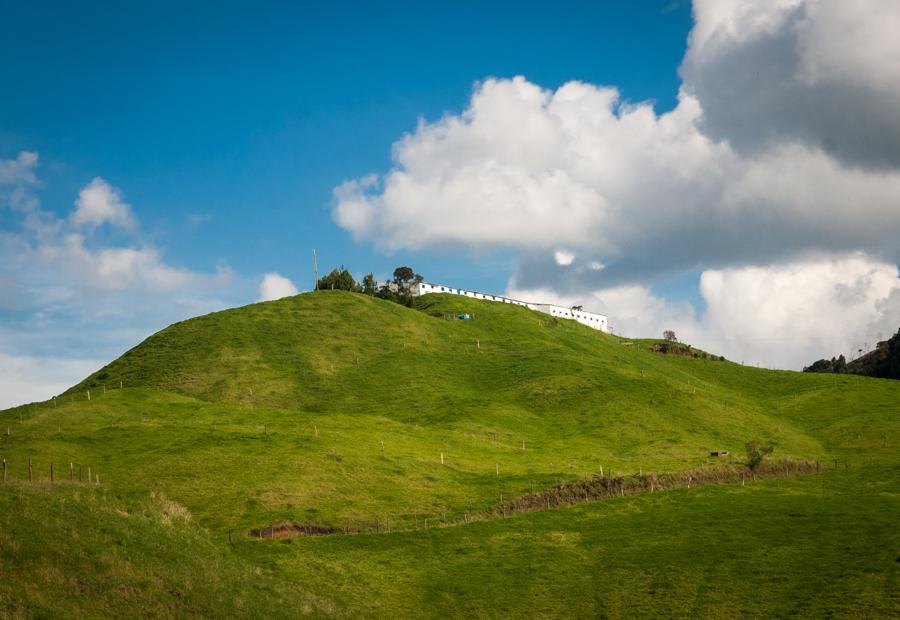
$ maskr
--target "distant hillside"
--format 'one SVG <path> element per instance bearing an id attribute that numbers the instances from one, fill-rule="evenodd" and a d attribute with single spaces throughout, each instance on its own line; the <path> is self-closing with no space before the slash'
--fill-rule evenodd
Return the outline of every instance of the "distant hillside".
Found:
<path id="1" fill-rule="evenodd" d="M 888 341 L 878 342 L 875 349 L 847 363 L 843 355 L 836 358 L 819 360 L 804 368 L 804 372 L 829 373 L 844 373 L 883 378 L 900 379 L 900 330 Z"/>

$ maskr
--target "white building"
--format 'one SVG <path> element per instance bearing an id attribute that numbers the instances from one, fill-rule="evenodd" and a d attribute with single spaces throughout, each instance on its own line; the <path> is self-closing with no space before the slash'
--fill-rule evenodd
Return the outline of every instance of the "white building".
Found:
<path id="1" fill-rule="evenodd" d="M 416 295 L 423 295 L 431 293 L 439 293 L 460 295 L 482 300 L 507 303 L 524 307 L 559 318 L 574 320 L 589 327 L 604 332 L 608 332 L 608 323 L 606 315 L 550 304 L 533 303 L 517 300 L 501 296 L 477 292 L 449 286 L 422 282 L 414 287 L 412 293 Z"/>

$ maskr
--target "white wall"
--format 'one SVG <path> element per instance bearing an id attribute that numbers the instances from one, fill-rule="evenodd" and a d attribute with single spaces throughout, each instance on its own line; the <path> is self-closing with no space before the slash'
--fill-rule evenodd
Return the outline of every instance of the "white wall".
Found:
<path id="1" fill-rule="evenodd" d="M 560 318 L 574 320 L 584 325 L 607 333 L 607 316 L 585 311 L 577 311 L 570 308 L 548 304 L 531 303 L 495 295 L 488 294 L 442 285 L 422 282 L 414 294 L 422 295 L 433 293 L 455 294 L 477 299 L 507 303 L 524 307 Z"/>

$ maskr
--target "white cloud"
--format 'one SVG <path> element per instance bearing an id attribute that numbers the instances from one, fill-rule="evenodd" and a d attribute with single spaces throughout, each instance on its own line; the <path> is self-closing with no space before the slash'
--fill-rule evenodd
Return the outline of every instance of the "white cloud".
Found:
<path id="1" fill-rule="evenodd" d="M 565 250 L 557 250 L 554 254 L 554 258 L 557 265 L 562 266 L 567 266 L 571 265 L 575 257 L 575 253 Z"/>
<path id="2" fill-rule="evenodd" d="M 539 291 L 576 303 L 601 291 L 614 324 L 655 335 L 675 317 L 685 331 L 733 357 L 743 351 L 765 363 L 798 366 L 814 354 L 819 356 L 861 345 L 898 320 L 895 265 L 900 259 L 900 31 L 900 4 L 892 0 L 829 2 L 822 0 L 697 0 L 694 4 L 695 23 L 681 69 L 683 82 L 676 108 L 659 115 L 649 103 L 624 103 L 615 88 L 570 81 L 552 92 L 522 78 L 486 80 L 476 86 L 465 110 L 426 122 L 394 143 L 392 169 L 336 187 L 333 218 L 356 237 L 389 250 L 457 246 L 480 252 L 499 248 L 518 252 L 518 263 L 509 285 L 517 291 Z M 673 304 L 650 294 L 648 285 L 660 278 L 703 272 L 701 293 L 708 306 L 699 318 L 687 304 Z M 802 308 L 819 303 L 828 321 L 809 321 Z M 861 292 L 856 303 L 842 303 L 836 285 Z"/>
<path id="3" fill-rule="evenodd" d="M 900 168 L 900 46 L 900 4 L 893 0 L 870 0 L 846 2 L 825 0 L 694 0 L 695 24 L 681 71 L 686 91 L 699 98 L 704 111 L 703 128 L 715 137 L 726 139 L 743 152 L 753 153 L 777 143 L 792 141 L 825 151 L 846 164 Z"/>
<path id="4" fill-rule="evenodd" d="M 14 160 L 0 161 L 0 185 L 10 189 L 0 195 L 0 206 L 13 209 L 0 236 L 0 402 L 1 407 L 43 398 L 63 390 L 96 369 L 101 360 L 108 361 L 167 324 L 203 313 L 218 310 L 252 299 L 252 284 L 237 277 L 222 263 L 211 273 L 198 272 L 168 263 L 161 250 L 141 239 L 139 228 L 130 208 L 122 202 L 121 193 L 97 178 L 83 189 L 72 213 L 62 217 L 41 208 L 36 193 L 38 180 L 33 173 L 38 161 L 37 154 L 20 155 Z M 115 245 L 102 242 L 102 236 L 85 233 L 83 226 L 96 227 L 105 221 L 120 227 Z"/>
<path id="5" fill-rule="evenodd" d="M 516 275 L 521 285 L 533 287 L 560 281 L 555 258 L 548 257 L 561 246 L 574 256 L 586 256 L 584 266 L 602 261 L 604 270 L 570 270 L 564 285 L 609 286 L 704 266 L 715 267 L 757 262 L 764 253 L 773 262 L 820 250 L 846 252 L 861 248 L 900 256 L 900 211 L 895 204 L 900 191 L 900 172 L 847 167 L 821 150 L 790 142 L 751 156 L 739 155 L 727 142 L 710 140 L 700 129 L 703 113 L 698 100 L 683 94 L 676 109 L 658 116 L 648 104 L 621 104 L 615 90 L 572 82 L 551 93 L 519 77 L 511 80 L 487 80 L 476 89 L 469 106 L 460 116 L 448 116 L 432 124 L 424 123 L 394 146 L 395 167 L 380 179 L 369 176 L 336 189 L 335 219 L 359 239 L 370 239 L 390 249 L 460 245 L 478 249 L 507 247 L 538 256 Z"/>
<path id="6" fill-rule="evenodd" d="M 52 357 L 24 356 L 10 355 L 0 352 L 0 410 L 20 404 L 45 400 L 64 391 L 97 369 L 103 363 L 98 360 L 70 359 Z"/>
<path id="7" fill-rule="evenodd" d="M 843 354 L 849 357 L 866 345 L 873 347 L 877 341 L 893 334 L 900 325 L 900 281 L 896 265 L 875 260 L 860 253 L 850 255 L 810 258 L 776 266 L 754 266 L 704 271 L 701 276 L 700 292 L 707 307 L 699 317 L 688 302 L 671 302 L 654 295 L 645 286 L 631 285 L 595 291 L 575 296 L 562 296 L 550 290 L 510 290 L 508 294 L 524 299 L 555 302 L 565 305 L 583 304 L 586 308 L 608 313 L 616 333 L 631 336 L 661 336 L 664 329 L 673 329 L 682 340 L 733 360 L 776 367 L 799 369 L 820 358 Z"/>
<path id="8" fill-rule="evenodd" d="M 259 301 L 270 301 L 298 294 L 298 290 L 290 280 L 274 272 L 265 274 L 259 285 Z"/>
<path id="9" fill-rule="evenodd" d="M 872 347 L 880 336 L 887 338 L 900 326 L 900 282 L 896 265 L 874 260 L 861 254 L 822 258 L 769 267 L 751 267 L 705 272 L 701 278 L 701 293 L 707 304 L 702 330 L 719 340 L 732 356 L 743 355 L 746 359 L 798 369 L 819 358 L 842 353 L 849 356 L 867 343 Z"/>
<path id="10" fill-rule="evenodd" d="M 121 192 L 100 177 L 96 177 L 88 185 L 81 189 L 78 198 L 75 202 L 76 210 L 71 217 L 73 224 L 95 227 L 108 223 L 130 230 L 135 227 L 135 222 L 131 212 L 131 206 L 123 202 Z"/>
<path id="11" fill-rule="evenodd" d="M 37 153 L 28 151 L 21 151 L 15 159 L 9 160 L 0 160 L 0 185 L 23 183 L 34 183 L 37 181 L 33 170 L 37 167 L 39 158 Z"/>
<path id="12" fill-rule="evenodd" d="M 75 203 L 76 208 L 67 219 L 60 219 L 41 209 L 37 199 L 27 186 L 37 180 L 19 173 L 11 182 L 16 189 L 5 199 L 7 203 L 24 216 L 22 229 L 17 232 L 0 233 L 1 278 L 39 298 L 38 288 L 57 297 L 64 294 L 70 297 L 80 293 L 108 293 L 129 290 L 164 294 L 193 287 L 222 286 L 228 283 L 231 273 L 227 267 L 221 267 L 213 274 L 203 274 L 166 264 L 159 249 L 135 239 L 125 245 L 111 246 L 93 243 L 78 228 L 85 225 L 94 227 L 106 222 L 125 228 L 133 234 L 137 234 L 137 223 L 128 204 L 124 203 L 120 192 L 98 177 L 82 188 Z M 18 160 L 0 162 L 0 168 L 8 168 L 24 160 L 27 169 L 33 168 L 38 158 L 37 153 L 19 154 Z"/>

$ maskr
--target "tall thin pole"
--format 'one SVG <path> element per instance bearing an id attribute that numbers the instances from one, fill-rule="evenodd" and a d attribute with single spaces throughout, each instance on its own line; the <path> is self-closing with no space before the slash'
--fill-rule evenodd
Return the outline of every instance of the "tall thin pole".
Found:
<path id="1" fill-rule="evenodd" d="M 317 292 L 318 288 L 318 281 L 317 264 L 317 260 L 316 251 L 317 250 L 313 249 L 314 274 L 315 280 L 315 289 Z"/>

